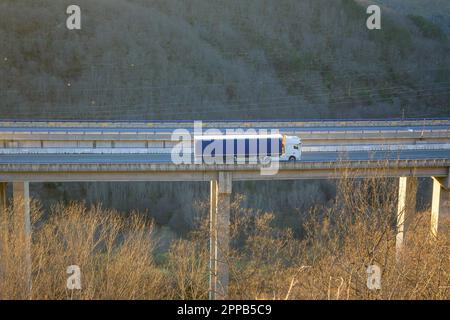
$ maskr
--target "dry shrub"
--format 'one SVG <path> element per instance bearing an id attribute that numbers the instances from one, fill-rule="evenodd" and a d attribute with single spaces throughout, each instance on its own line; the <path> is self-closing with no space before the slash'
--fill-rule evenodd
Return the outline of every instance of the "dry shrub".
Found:
<path id="1" fill-rule="evenodd" d="M 246 222 L 239 221 L 239 217 L 237 217 L 238 223 L 242 226 L 246 225 L 246 236 L 245 245 L 241 247 L 235 247 L 230 256 L 230 272 L 231 276 L 230 293 L 233 298 L 252 299 L 277 299 L 286 294 L 285 286 L 279 280 L 291 271 L 290 263 L 299 252 L 292 245 L 298 241 L 294 240 L 291 230 L 279 230 L 273 226 L 274 215 L 270 213 L 257 213 L 256 216 L 249 218 L 243 218 Z"/>
<path id="2" fill-rule="evenodd" d="M 204 242 L 199 242 L 183 240 L 177 240 L 171 247 L 168 254 L 168 258 L 167 269 L 169 281 L 169 285 L 172 289 L 170 299 L 187 299 L 192 300 L 207 299 L 208 295 L 208 261 L 209 255 L 208 248 Z"/>
<path id="3" fill-rule="evenodd" d="M 1 229 L 0 254 L 0 299 L 29 299 L 31 294 L 31 284 L 28 276 L 31 272 L 31 251 L 29 237 L 31 235 L 26 233 L 26 225 L 22 215 L 16 214 L 13 208 L 16 208 L 16 212 L 26 204 L 21 198 L 15 197 L 12 206 L 4 208 L 0 208 L 0 223 Z M 30 201 L 30 210 L 35 213 L 40 212 L 40 207 L 39 203 L 35 201 Z M 33 214 L 31 224 L 38 218 L 38 214 Z"/>
<path id="4" fill-rule="evenodd" d="M 31 299 L 139 299 L 158 298 L 163 287 L 163 273 L 158 270 L 153 260 L 153 252 L 155 245 L 152 235 L 153 225 L 135 212 L 126 218 L 111 210 L 104 210 L 99 205 L 88 209 L 82 204 L 73 203 L 67 206 L 55 205 L 48 219 L 35 219 L 41 212 L 35 208 L 32 209 L 34 225 L 31 253 L 32 261 L 32 282 Z M 22 242 L 18 243 L 19 237 L 14 236 L 13 230 L 21 229 L 9 223 L 10 229 L 7 235 L 7 249 L 2 260 L 3 277 L 1 279 L 2 299 L 30 298 L 28 291 L 20 284 L 24 283 L 24 275 L 17 272 L 16 266 L 23 262 L 21 254 L 26 251 Z M 82 290 L 68 290 L 65 285 L 69 276 L 66 272 L 67 267 L 73 265 L 80 266 Z M 9 216 L 14 216 L 14 209 L 10 208 L 8 212 Z"/>
<path id="5" fill-rule="evenodd" d="M 338 181 L 337 196 L 332 203 L 311 209 L 303 225 L 305 232 L 301 237 L 295 235 L 290 228 L 280 228 L 276 223 L 275 215 L 241 207 L 243 196 L 236 196 L 231 207 L 231 248 L 228 260 L 230 268 L 229 298 L 240 299 L 450 299 L 450 262 L 448 251 L 450 240 L 449 233 L 442 232 L 437 239 L 430 235 L 430 211 L 421 212 L 411 219 L 404 249 L 397 260 L 395 242 L 398 186 L 396 180 L 381 177 L 366 179 L 357 179 L 347 176 Z M 159 263 L 154 262 L 156 239 L 152 236 L 153 224 L 137 213 L 124 216 L 96 205 L 87 209 L 84 204 L 56 205 L 47 217 L 43 216 L 38 203 L 31 202 L 33 232 L 31 251 L 32 265 L 32 287 L 26 282 L 29 263 L 23 225 L 13 207 L 9 208 L 1 215 L 2 237 L 0 268 L 0 299 L 206 299 L 208 295 L 209 220 L 204 218 L 208 211 L 208 204 L 199 207 L 199 227 L 186 238 L 174 241 Z M 82 290 L 71 291 L 66 288 L 66 268 L 71 265 L 78 265 L 81 269 Z M 367 285 L 367 267 L 376 264 L 382 269 L 381 290 L 368 290 Z M 450 221 L 442 221 L 450 231 Z"/>
<path id="6" fill-rule="evenodd" d="M 258 214 L 252 219 L 247 219 L 245 229 L 250 231 L 247 235 L 245 246 L 234 250 L 232 257 L 232 280 L 230 291 L 232 298 L 269 299 L 450 299 L 450 262 L 448 251 L 450 238 L 448 233 L 442 234 L 436 239 L 430 236 L 430 211 L 422 212 L 411 218 L 411 225 L 405 248 L 401 254 L 401 258 L 397 263 L 395 246 L 398 185 L 395 180 L 381 177 L 366 179 L 356 179 L 348 175 L 338 182 L 338 193 L 332 206 L 312 208 L 304 227 L 306 233 L 302 239 L 295 239 L 289 229 L 281 230 L 273 225 L 273 214 Z M 371 265 L 378 265 L 382 270 L 381 290 L 368 290 L 367 285 L 367 268 Z M 441 223 L 448 224 L 449 220 Z"/>

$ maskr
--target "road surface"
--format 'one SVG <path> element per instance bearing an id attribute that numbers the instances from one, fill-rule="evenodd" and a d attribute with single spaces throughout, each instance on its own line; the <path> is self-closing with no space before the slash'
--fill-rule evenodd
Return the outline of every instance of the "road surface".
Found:
<path id="1" fill-rule="evenodd" d="M 127 164 L 125 163 L 135 164 L 160 163 L 164 164 L 172 162 L 170 154 L 9 154 L 7 155 L 0 155 L 0 164 L 98 164 Z M 367 151 L 347 152 L 343 153 L 337 152 L 303 152 L 301 162 L 322 162 L 346 160 L 357 161 L 382 160 L 413 160 L 436 159 L 446 159 L 450 158 L 450 150 L 407 150 L 403 151 Z"/>

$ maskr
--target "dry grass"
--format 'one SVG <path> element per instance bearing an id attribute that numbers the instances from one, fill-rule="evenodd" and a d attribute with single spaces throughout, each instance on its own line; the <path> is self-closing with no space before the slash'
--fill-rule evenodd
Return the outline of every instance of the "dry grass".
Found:
<path id="1" fill-rule="evenodd" d="M 240 208 L 241 196 L 236 197 L 232 207 L 230 270 L 230 297 L 238 299 L 450 299 L 450 261 L 448 253 L 449 235 L 443 233 L 437 241 L 429 236 L 429 212 L 418 213 L 414 219 L 410 235 L 400 263 L 395 262 L 395 218 L 397 207 L 397 186 L 395 180 L 382 178 L 358 180 L 348 177 L 339 181 L 337 198 L 331 205 L 311 209 L 304 225 L 305 234 L 299 238 L 289 229 L 280 229 L 274 225 L 275 214 Z M 48 217 L 44 217 L 37 203 L 32 203 L 33 238 L 31 251 L 32 263 L 32 289 L 25 280 L 27 273 L 24 235 L 20 231 L 20 225 L 12 208 L 7 208 L 2 216 L 2 258 L 0 262 L 0 299 L 206 299 L 208 292 L 208 220 L 200 219 L 199 228 L 186 239 L 174 241 L 162 258 L 155 261 L 157 242 L 153 233 L 154 225 L 139 213 L 124 215 L 96 206 L 88 208 L 83 204 L 56 205 Z M 366 289 L 367 266 L 374 264 L 380 265 L 382 272 L 382 290 L 374 291 Z M 82 290 L 68 290 L 66 268 L 71 265 L 79 265 L 82 273 Z M 205 215 L 207 206 L 199 209 Z"/>
<path id="2" fill-rule="evenodd" d="M 303 239 L 295 239 L 289 230 L 280 231 L 272 225 L 274 214 L 265 214 L 254 217 L 247 239 L 244 249 L 237 249 L 231 264 L 234 268 L 232 285 L 231 289 L 233 297 L 247 299 L 440 299 L 450 299 L 450 279 L 449 234 L 442 234 L 438 240 L 429 235 L 430 215 L 429 211 L 418 213 L 411 221 L 411 231 L 400 263 L 396 263 L 395 248 L 397 197 L 397 188 L 395 180 L 379 178 L 359 180 L 348 177 L 339 181 L 338 194 L 332 206 L 312 209 L 304 226 L 307 233 Z M 377 264 L 382 270 L 382 290 L 371 291 L 367 287 L 367 266 Z"/>

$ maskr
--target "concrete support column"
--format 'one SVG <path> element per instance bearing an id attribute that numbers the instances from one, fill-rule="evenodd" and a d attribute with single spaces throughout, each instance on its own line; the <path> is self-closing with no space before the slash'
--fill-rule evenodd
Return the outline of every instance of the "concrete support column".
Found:
<path id="1" fill-rule="evenodd" d="M 20 268 L 23 273 L 24 285 L 24 290 L 29 298 L 31 294 L 31 229 L 30 206 L 29 182 L 13 182 L 13 193 L 14 215 L 14 223 L 15 233 L 18 238 L 18 244 L 23 250 L 23 257 Z"/>
<path id="2" fill-rule="evenodd" d="M 217 234 L 217 203 L 218 199 L 217 195 L 218 189 L 218 181 L 213 179 L 210 183 L 210 246 L 209 277 L 209 300 L 216 300 L 216 285 L 217 281 L 216 262 L 216 256 Z"/>
<path id="3" fill-rule="evenodd" d="M 443 221 L 449 218 L 450 214 L 450 185 L 449 178 L 443 179 L 433 178 L 433 190 L 432 201 L 431 224 L 431 232 L 432 236 L 437 237 L 441 233 L 446 232 L 445 227 L 444 229 Z"/>
<path id="4" fill-rule="evenodd" d="M 4 212 L 3 211 L 7 206 L 6 191 L 7 187 L 7 183 L 5 182 L 0 182 L 0 212 Z"/>
<path id="5" fill-rule="evenodd" d="M 228 295 L 229 273 L 228 258 L 229 254 L 230 230 L 230 212 L 232 185 L 232 173 L 228 172 L 220 172 L 217 181 L 211 181 L 211 215 L 210 219 L 211 225 L 211 244 L 210 248 L 212 250 L 210 264 L 211 268 L 210 273 L 210 293 L 209 298 L 213 300 L 226 299 Z"/>
<path id="6" fill-rule="evenodd" d="M 4 256 L 5 252 L 7 249 L 7 222 L 8 220 L 7 213 L 5 210 L 7 207 L 7 202 L 6 193 L 7 183 L 3 182 L 0 182 L 0 233 L 1 231 L 0 238 L 0 277 L 4 267 L 3 263 L 2 265 L 1 263 Z"/>
<path id="7" fill-rule="evenodd" d="M 397 224 L 396 247 L 396 253 L 397 261 L 399 261 L 402 249 L 403 249 L 407 235 L 408 230 L 416 212 L 417 179 L 413 177 L 400 177 L 399 180 L 398 210 L 397 213 Z"/>

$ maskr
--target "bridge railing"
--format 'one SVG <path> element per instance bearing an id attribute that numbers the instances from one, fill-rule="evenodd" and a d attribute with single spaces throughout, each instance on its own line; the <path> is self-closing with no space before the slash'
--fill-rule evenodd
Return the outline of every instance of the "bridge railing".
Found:
<path id="1" fill-rule="evenodd" d="M 71 150 L 75 153 L 91 152 L 92 153 L 129 151 L 133 150 L 138 153 L 169 153 L 172 148 L 179 141 L 173 141 L 172 136 L 173 129 L 161 127 L 155 127 L 155 123 L 146 123 L 148 127 L 142 127 L 141 123 L 125 122 L 0 122 L 0 153 L 29 152 L 47 152 L 66 153 Z M 249 124 L 248 128 L 257 127 L 262 123 L 266 126 L 272 126 L 287 135 L 295 135 L 302 138 L 304 152 L 373 150 L 430 149 L 443 148 L 447 149 L 450 142 L 450 120 L 444 120 L 410 121 L 403 121 L 401 126 L 390 126 L 400 121 L 363 121 L 364 124 L 375 124 L 383 126 L 371 128 L 367 126 L 361 129 L 353 123 L 351 128 L 345 127 L 351 122 L 345 121 L 336 121 L 328 123 L 328 128 L 324 123 L 313 130 L 304 124 L 311 124 L 312 122 L 297 123 L 293 122 L 225 122 L 217 123 L 224 127 L 242 126 Z M 189 129 L 188 122 L 176 123 L 181 127 Z M 192 141 L 192 135 L 185 135 L 183 139 Z M 424 125 L 418 126 L 412 126 L 418 122 Z M 209 126 L 215 123 L 209 122 Z"/>

